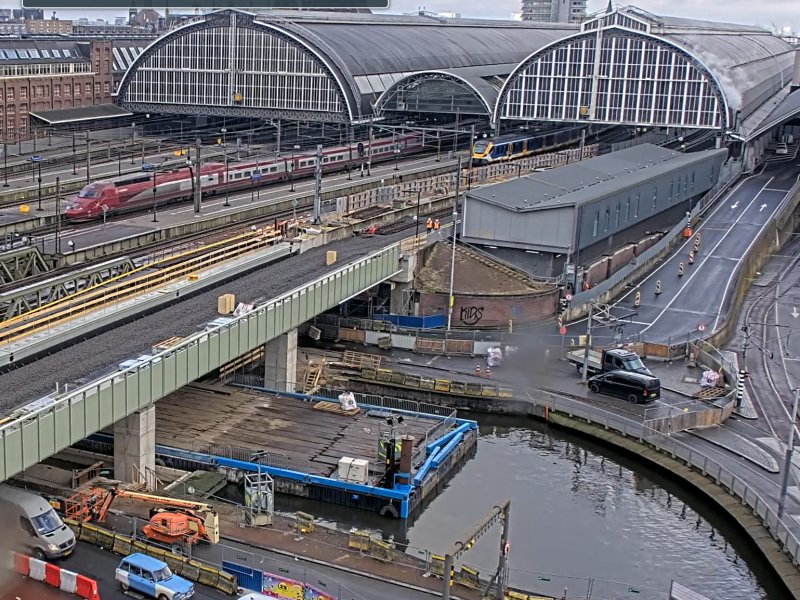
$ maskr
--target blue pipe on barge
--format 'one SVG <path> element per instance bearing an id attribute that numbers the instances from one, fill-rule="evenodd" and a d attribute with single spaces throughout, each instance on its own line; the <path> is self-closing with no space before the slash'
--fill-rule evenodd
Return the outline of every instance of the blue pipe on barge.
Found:
<path id="1" fill-rule="evenodd" d="M 443 447 L 441 451 L 436 455 L 432 462 L 434 467 L 438 467 L 448 456 L 462 440 L 465 434 L 460 432 L 456 436 L 451 439 L 447 445 Z"/>
<path id="2" fill-rule="evenodd" d="M 440 447 L 448 443 L 454 437 L 460 433 L 464 434 L 471 429 L 475 429 L 476 425 L 474 421 L 465 421 L 455 429 L 445 434 L 441 437 L 431 442 L 426 445 L 426 451 L 429 455 L 435 447 Z"/>
<path id="3" fill-rule="evenodd" d="M 419 486 L 422 482 L 427 474 L 433 466 L 433 461 L 439 453 L 441 448 L 437 446 L 420 467 L 417 472 L 413 479 L 414 486 Z"/>

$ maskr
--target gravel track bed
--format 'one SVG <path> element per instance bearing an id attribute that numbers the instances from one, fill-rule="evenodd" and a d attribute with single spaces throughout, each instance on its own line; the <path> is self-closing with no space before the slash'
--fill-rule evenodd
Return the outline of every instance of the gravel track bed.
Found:
<path id="1" fill-rule="evenodd" d="M 16 369 L 0 374 L 0 415 L 6 415 L 15 409 L 55 390 L 56 382 L 78 382 L 92 374 L 149 351 L 153 344 L 173 336 L 186 336 L 202 330 L 209 321 L 219 316 L 216 311 L 217 297 L 222 293 L 234 293 L 237 300 L 262 302 L 279 295 L 408 236 L 407 231 L 395 234 L 370 238 L 354 237 L 313 249 L 202 292 L 188 299 L 65 348 Z M 337 250 L 337 262 L 329 267 L 325 267 L 325 253 L 329 250 Z"/>

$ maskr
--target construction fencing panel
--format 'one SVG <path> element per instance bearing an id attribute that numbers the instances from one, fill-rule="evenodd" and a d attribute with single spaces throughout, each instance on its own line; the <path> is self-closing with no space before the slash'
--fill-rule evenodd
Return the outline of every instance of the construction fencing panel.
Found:
<path id="1" fill-rule="evenodd" d="M 387 321 L 401 328 L 418 329 L 440 328 L 446 326 L 446 315 L 411 316 L 390 314 L 384 314 L 382 315 L 376 315 L 372 318 L 375 320 Z"/>

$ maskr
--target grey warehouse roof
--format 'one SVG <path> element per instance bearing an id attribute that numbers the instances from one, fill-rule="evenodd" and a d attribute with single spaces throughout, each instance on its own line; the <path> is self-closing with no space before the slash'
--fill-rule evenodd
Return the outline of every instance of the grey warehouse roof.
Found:
<path id="1" fill-rule="evenodd" d="M 727 153 L 725 149 L 704 151 L 695 153 L 681 153 L 650 144 L 642 144 L 627 149 L 504 182 L 468 192 L 466 196 L 516 212 L 527 212 L 585 204 L 625 189 L 664 173 L 704 160 L 709 156 Z"/>
<path id="2" fill-rule="evenodd" d="M 55 62 L 73 62 L 85 60 L 78 43 L 70 40 L 63 41 L 49 40 L 19 39 L 12 38 L 8 39 L 0 39 L 0 65 L 37 64 Z"/>

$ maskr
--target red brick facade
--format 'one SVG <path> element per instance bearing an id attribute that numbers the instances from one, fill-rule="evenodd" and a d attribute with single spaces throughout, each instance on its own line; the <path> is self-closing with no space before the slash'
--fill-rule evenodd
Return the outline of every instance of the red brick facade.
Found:
<path id="1" fill-rule="evenodd" d="M 112 41 L 92 41 L 90 54 L 91 58 L 88 65 L 85 58 L 75 60 L 76 70 L 80 69 L 86 72 L 41 74 L 32 74 L 20 77 L 0 77 L 0 123 L 5 134 L 4 141 L 11 142 L 31 138 L 30 112 L 89 106 L 112 103 Z"/>
<path id="2" fill-rule="evenodd" d="M 453 327 L 474 329 L 491 328 L 507 328 L 510 321 L 516 326 L 541 320 L 550 317 L 556 312 L 559 296 L 559 290 L 555 289 L 551 292 L 509 296 L 503 295 L 455 295 L 452 322 Z M 420 314 L 447 313 L 448 294 L 423 292 L 420 296 Z"/>

